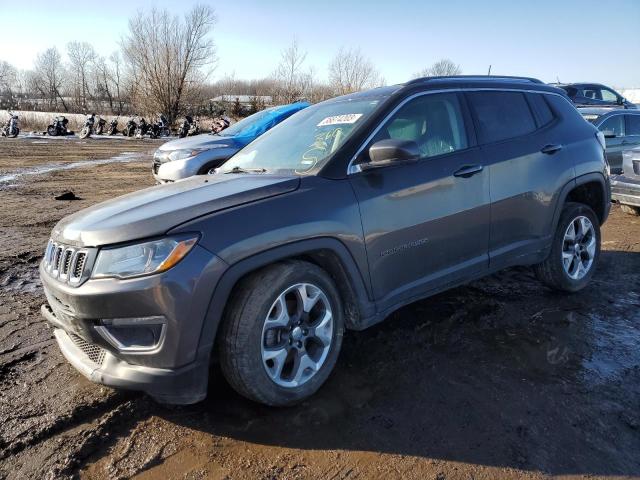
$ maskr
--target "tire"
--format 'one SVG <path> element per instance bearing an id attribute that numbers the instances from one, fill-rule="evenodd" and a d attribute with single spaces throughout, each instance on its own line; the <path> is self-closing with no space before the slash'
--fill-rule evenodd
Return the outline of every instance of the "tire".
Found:
<path id="1" fill-rule="evenodd" d="M 15 138 L 19 135 L 20 130 L 21 129 L 17 128 L 14 130 L 14 134 L 10 137 Z"/>
<path id="2" fill-rule="evenodd" d="M 57 136 L 58 134 L 57 130 L 53 125 L 49 125 L 47 129 L 47 133 L 51 136 Z"/>
<path id="3" fill-rule="evenodd" d="M 640 207 L 622 204 L 620 205 L 622 212 L 623 212 L 627 214 L 639 216 L 637 215 L 640 215 Z"/>
<path id="4" fill-rule="evenodd" d="M 228 304 L 218 337 L 218 349 L 222 373 L 232 387 L 240 394 L 252 400 L 271 406 L 288 406 L 302 401 L 315 393 L 326 380 L 336 364 L 342 342 L 344 327 L 343 305 L 335 285 L 328 274 L 318 266 L 304 261 L 291 260 L 271 265 L 253 273 L 237 285 Z M 302 290 L 308 299 L 317 299 L 308 316 L 287 312 L 295 305 L 302 305 Z M 304 365 L 311 361 L 315 366 L 296 370 L 294 358 L 305 358 Z M 286 312 L 279 318 L 289 322 L 289 326 L 273 326 L 280 324 L 280 320 L 274 318 L 277 311 Z M 287 352 L 284 357 L 274 355 L 274 360 L 280 358 L 278 364 L 268 357 L 270 352 Z M 272 351 L 264 347 L 266 338 L 278 344 Z M 317 330 L 319 337 L 312 337 Z M 320 337 L 325 337 L 322 344 Z M 301 318 L 302 323 L 295 322 Z"/>
<path id="5" fill-rule="evenodd" d="M 79 136 L 80 137 L 78 138 L 83 139 L 89 136 L 90 132 L 90 130 L 86 127 L 85 127 L 80 131 Z"/>
<path id="6" fill-rule="evenodd" d="M 595 271 L 600 254 L 601 243 L 600 222 L 591 208 L 584 204 L 568 202 L 563 208 L 554 236 L 550 255 L 542 262 L 534 266 L 534 270 L 538 279 L 553 289 L 568 292 L 576 292 L 587 286 Z M 571 230 L 575 235 L 575 240 L 571 241 L 570 236 Z M 585 228 L 584 224 L 590 222 L 591 229 Z M 585 217 L 589 222 L 584 222 Z"/>

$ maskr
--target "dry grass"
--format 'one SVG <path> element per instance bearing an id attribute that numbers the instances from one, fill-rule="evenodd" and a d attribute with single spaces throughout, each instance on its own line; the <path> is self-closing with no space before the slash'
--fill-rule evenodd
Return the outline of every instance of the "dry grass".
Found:
<path id="1" fill-rule="evenodd" d="M 86 115 L 60 112 L 40 112 L 12 110 L 12 113 L 19 115 L 19 125 L 22 132 L 44 132 L 51 123 L 53 118 L 61 115 L 66 117 L 69 121 L 68 128 L 74 131 L 80 131 L 83 127 Z M 107 126 L 113 118 L 119 118 L 119 129 L 123 128 L 130 115 L 119 117 L 112 115 L 99 115 L 107 121 Z M 213 118 L 200 116 L 200 125 L 206 132 L 210 129 Z M 8 117 L 8 110 L 0 110 L 0 125 L 4 125 Z M 145 117 L 146 120 L 156 121 L 155 118 Z"/>
<path id="2" fill-rule="evenodd" d="M 65 116 L 69 121 L 68 129 L 78 131 L 84 126 L 86 115 L 82 114 L 74 114 L 58 112 L 44 112 L 22 111 L 13 110 L 12 113 L 19 115 L 19 124 L 21 131 L 25 132 L 34 131 L 41 132 L 46 131 L 47 126 L 51 124 L 53 118 L 60 115 Z M 8 116 L 8 110 L 0 110 L 0 124 L 4 124 Z M 101 115 L 101 117 L 106 119 L 108 124 L 116 116 L 110 115 Z"/>

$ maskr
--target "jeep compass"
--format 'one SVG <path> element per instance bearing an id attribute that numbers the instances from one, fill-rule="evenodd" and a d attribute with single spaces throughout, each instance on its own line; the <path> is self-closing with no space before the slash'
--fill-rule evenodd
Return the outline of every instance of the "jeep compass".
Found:
<path id="1" fill-rule="evenodd" d="M 514 265 L 532 266 L 540 280 L 553 289 L 573 293 L 585 287 L 594 274 L 600 251 L 600 227 L 609 213 L 610 189 L 602 133 L 583 119 L 563 91 L 530 78 L 494 77 L 444 77 L 420 79 L 328 100 L 298 112 L 238 152 L 212 174 L 141 190 L 94 206 L 63 219 L 55 227 L 39 269 L 48 303 L 41 308 L 65 357 L 90 380 L 110 386 L 142 390 L 163 403 L 194 403 L 206 397 L 210 364 L 217 360 L 226 379 L 240 394 L 267 405 L 290 405 L 309 397 L 323 384 L 336 364 L 345 330 L 360 330 L 380 322 L 400 306 Z"/>

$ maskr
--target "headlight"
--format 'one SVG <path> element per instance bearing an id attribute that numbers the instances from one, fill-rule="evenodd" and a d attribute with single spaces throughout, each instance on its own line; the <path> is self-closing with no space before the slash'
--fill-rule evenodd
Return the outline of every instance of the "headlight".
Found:
<path id="1" fill-rule="evenodd" d="M 103 278 L 107 277 L 128 278 L 162 272 L 168 270 L 184 258 L 197 242 L 198 236 L 188 237 L 169 237 L 137 244 L 129 245 L 121 247 L 107 248 L 100 250 L 93 269 L 92 278 Z"/>
<path id="2" fill-rule="evenodd" d="M 222 144 L 214 144 L 206 147 L 190 149 L 186 149 L 176 150 L 168 154 L 168 160 L 171 161 L 181 160 L 193 157 L 201 153 L 212 149 L 223 148 L 228 147 L 228 145 Z"/>

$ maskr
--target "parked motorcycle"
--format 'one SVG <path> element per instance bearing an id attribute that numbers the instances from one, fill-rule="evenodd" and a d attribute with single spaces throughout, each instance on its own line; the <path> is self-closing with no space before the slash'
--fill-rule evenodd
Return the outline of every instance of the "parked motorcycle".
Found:
<path id="1" fill-rule="evenodd" d="M 12 112 L 8 112 L 9 118 L 4 126 L 2 127 L 1 132 L 2 136 L 10 138 L 14 138 L 18 136 L 20 130 L 19 129 L 18 121 L 19 119 L 18 115 L 14 115 Z"/>
<path id="2" fill-rule="evenodd" d="M 191 116 L 187 115 L 182 123 L 179 128 L 178 133 L 178 137 L 183 138 L 190 134 L 189 133 L 191 129 L 191 126 L 193 122 L 193 118 Z"/>
<path id="3" fill-rule="evenodd" d="M 87 115 L 84 125 L 82 129 L 79 134 L 79 138 L 83 139 L 89 137 L 94 131 L 95 118 L 95 114 L 89 114 L 91 115 Z"/>
<path id="4" fill-rule="evenodd" d="M 150 126 L 143 117 L 141 117 L 139 122 L 135 131 L 135 137 L 139 139 L 143 138 L 149 131 Z"/>
<path id="5" fill-rule="evenodd" d="M 115 118 L 111 120 L 109 127 L 107 131 L 107 134 L 111 136 L 116 135 L 118 132 L 117 125 L 118 127 L 118 120 L 119 119 Z"/>
<path id="6" fill-rule="evenodd" d="M 201 133 L 201 131 L 199 123 L 199 119 L 197 116 L 195 119 L 191 124 L 187 134 L 188 136 L 192 136 L 197 135 Z"/>
<path id="7" fill-rule="evenodd" d="M 171 136 L 171 131 L 168 122 L 167 118 L 162 114 L 161 113 L 158 117 L 158 121 L 156 124 L 158 128 L 158 136 L 167 137 Z"/>
<path id="8" fill-rule="evenodd" d="M 68 130 L 67 126 L 68 124 L 68 119 L 63 116 L 57 116 L 52 120 L 52 124 L 47 127 L 47 131 L 48 135 L 52 136 L 67 135 L 73 134 L 73 132 Z"/>
<path id="9" fill-rule="evenodd" d="M 106 123 L 106 119 L 101 118 L 103 117 L 98 116 L 98 120 L 97 125 L 95 129 L 95 134 L 98 135 L 102 135 L 105 129 Z"/>
<path id="10" fill-rule="evenodd" d="M 216 134 L 224 130 L 230 126 L 230 120 L 225 116 L 217 118 L 212 122 L 212 134 Z"/>
<path id="11" fill-rule="evenodd" d="M 130 117 L 122 133 L 124 135 L 122 136 L 131 137 L 134 135 L 137 128 L 137 124 L 134 119 L 134 117 Z"/>

